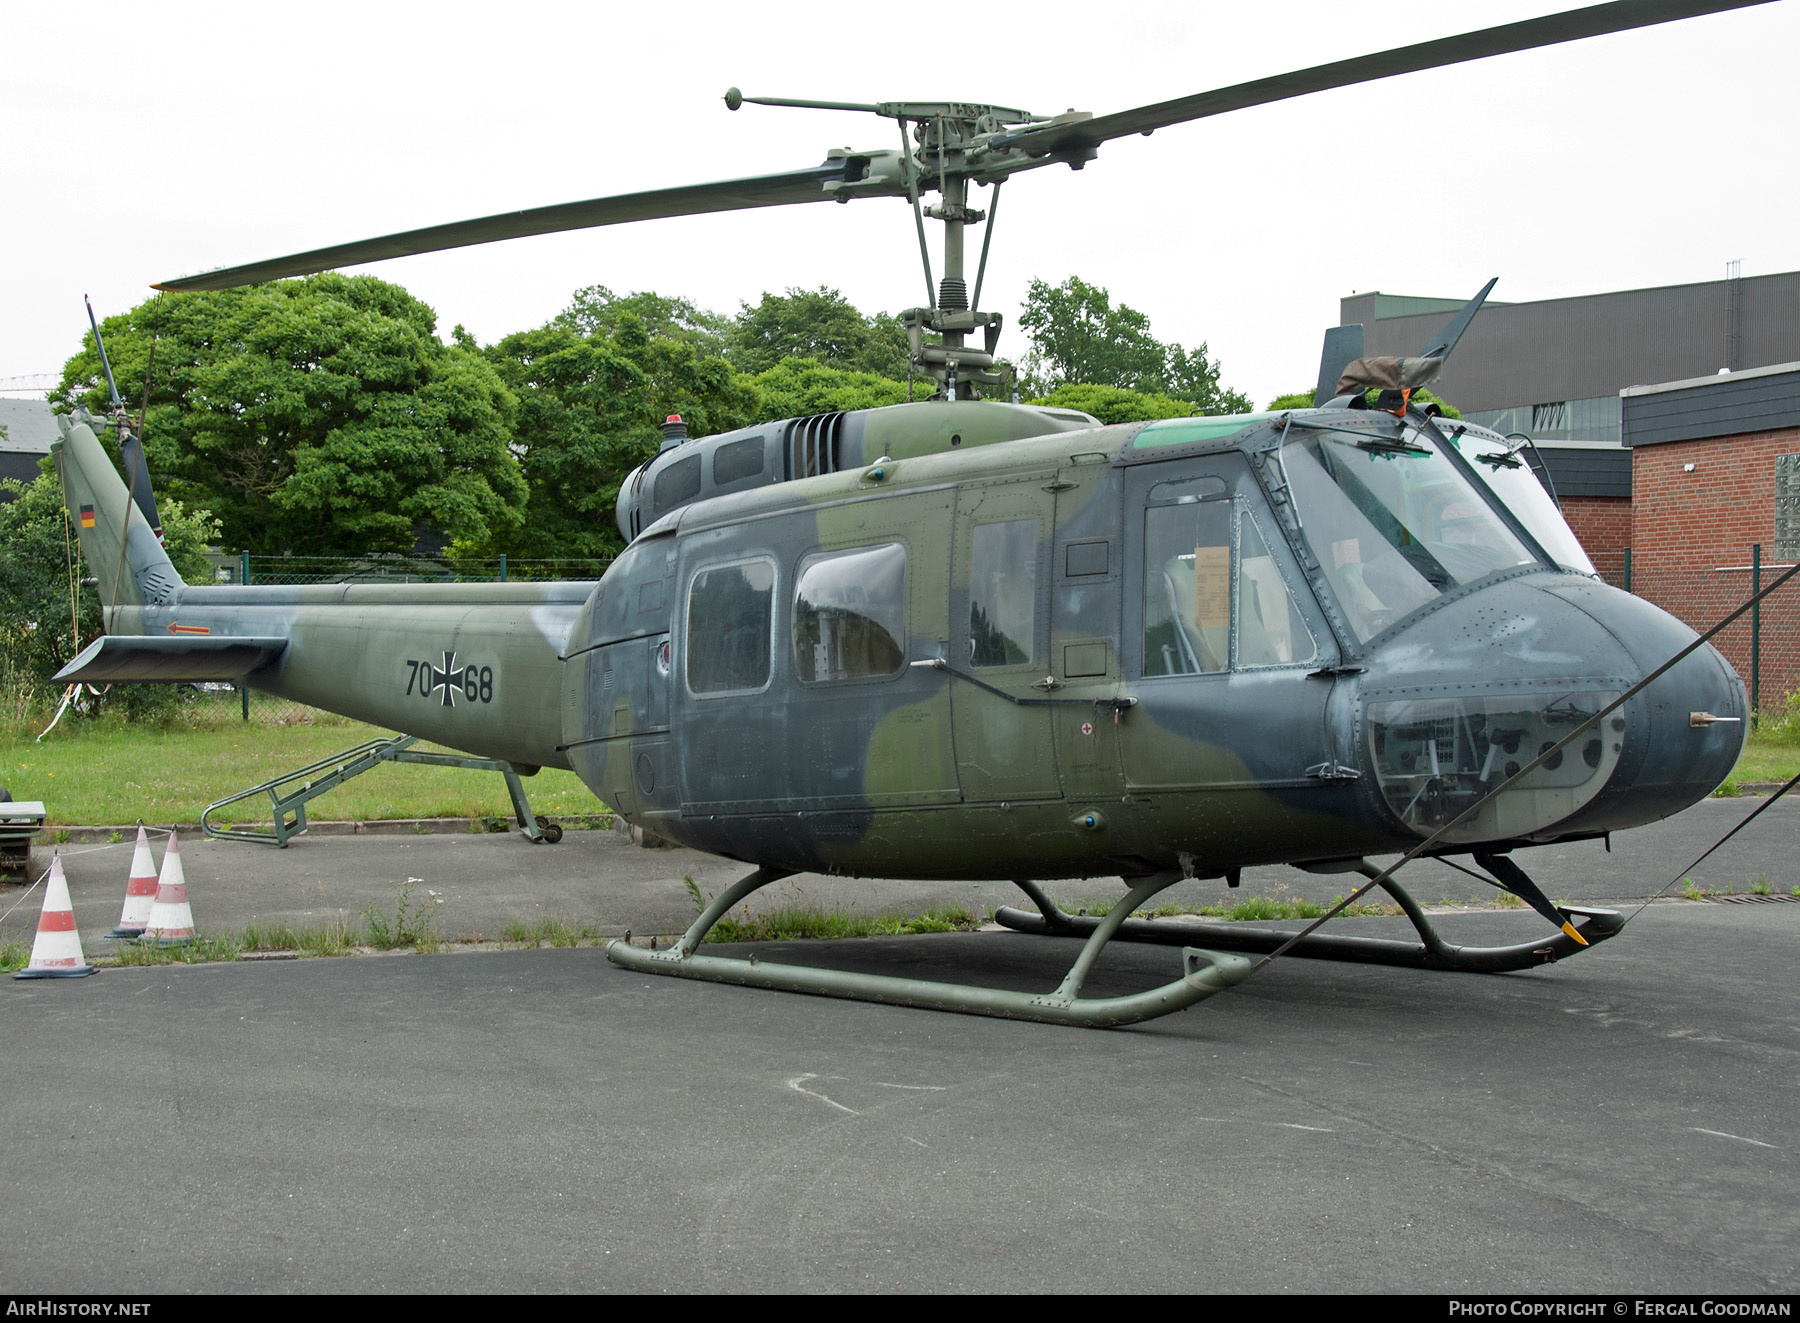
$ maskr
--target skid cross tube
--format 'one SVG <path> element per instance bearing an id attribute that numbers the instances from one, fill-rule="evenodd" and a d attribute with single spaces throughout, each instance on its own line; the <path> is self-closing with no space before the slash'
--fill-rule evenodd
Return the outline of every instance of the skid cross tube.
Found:
<path id="1" fill-rule="evenodd" d="M 403 736 L 368 740 L 343 751 L 209 804 L 199 818 L 204 835 L 212 839 L 257 841 L 285 847 L 289 840 L 307 830 L 306 803 L 385 762 L 401 762 L 502 772 L 522 835 L 535 843 L 560 841 L 561 827 L 532 815 L 521 779 L 509 763 L 498 760 L 414 750 L 419 737 Z M 269 833 L 212 824 L 209 816 L 222 808 L 266 793 L 272 805 L 273 830 Z M 300 781 L 300 788 L 283 795 L 281 788 Z"/>
<path id="2" fill-rule="evenodd" d="M 663 951 L 646 950 L 615 939 L 605 948 L 609 961 L 635 971 L 929 1009 L 1074 1026 L 1111 1027 L 1138 1023 L 1186 1008 L 1232 986 L 1248 976 L 1253 964 L 1244 957 L 1195 948 L 1183 951 L 1183 975 L 1174 982 L 1136 994 L 1109 998 L 1081 998 L 1079 992 L 1100 952 L 1126 916 L 1156 893 L 1183 879 L 1178 871 L 1163 872 L 1139 882 L 1116 910 L 1090 933 L 1069 973 L 1053 992 L 1035 994 L 967 985 L 786 965 L 753 959 L 694 955 L 706 934 L 733 905 L 760 888 L 790 875 L 787 871 L 764 867 L 749 874 L 712 901 L 675 945 Z"/>
<path id="3" fill-rule="evenodd" d="M 1380 881 L 1418 931 L 1421 942 L 1333 935 L 1309 935 L 1285 953 L 1300 957 L 1469 973 L 1504 973 L 1535 967 L 1580 953 L 1585 948 L 1562 932 L 1540 941 L 1497 947 L 1457 946 L 1444 941 L 1413 898 L 1389 878 L 1379 879 L 1379 871 L 1364 861 L 1355 871 Z M 1263 954 L 1273 953 L 1292 938 L 1291 933 L 1261 929 L 1238 923 L 1131 919 L 1118 923 L 1117 940 L 1180 946 L 1203 943 L 1210 948 Z M 1078 937 L 1095 931 L 1104 920 L 1066 914 L 1034 886 L 1020 884 L 1041 913 L 1035 914 L 1005 906 L 995 912 L 995 921 L 1018 932 Z M 1559 906 L 1577 925 L 1590 947 L 1616 934 L 1624 927 L 1624 919 L 1616 910 Z M 1107 915 L 1109 921 L 1132 901 L 1129 896 Z"/>

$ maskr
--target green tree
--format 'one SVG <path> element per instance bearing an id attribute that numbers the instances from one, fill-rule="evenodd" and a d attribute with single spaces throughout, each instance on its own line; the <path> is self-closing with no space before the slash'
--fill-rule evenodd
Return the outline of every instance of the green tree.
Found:
<path id="1" fill-rule="evenodd" d="M 1432 403 L 1438 404 L 1442 416 L 1453 419 L 1460 419 L 1462 415 L 1460 409 L 1427 389 L 1415 390 L 1412 396 L 1412 402 L 1417 405 Z"/>
<path id="2" fill-rule="evenodd" d="M 103 323 L 115 374 L 128 394 L 149 372 L 149 411 L 144 425 L 146 453 L 159 489 L 216 513 L 226 545 L 259 553 L 356 553 L 411 550 L 417 529 L 431 528 L 461 540 L 492 541 L 517 525 L 527 492 L 508 444 L 513 400 L 490 365 L 463 345 L 438 342 L 433 311 L 398 287 L 371 277 L 330 274 L 233 290 L 160 296 Z M 107 389 L 91 335 L 64 368 L 60 404 L 104 407 Z"/>
<path id="3" fill-rule="evenodd" d="M 475 554 L 505 553 L 523 557 L 594 557 L 612 555 L 622 544 L 615 527 L 613 507 L 621 478 L 655 449 L 660 434 L 652 423 L 649 380 L 637 363 L 612 350 L 604 334 L 585 337 L 555 323 L 537 330 L 514 333 L 484 352 L 515 396 L 513 443 L 529 492 L 524 522 L 501 542 L 458 542 L 455 550 Z"/>
<path id="4" fill-rule="evenodd" d="M 1152 336 L 1148 317 L 1122 303 L 1114 305 L 1108 292 L 1072 276 L 1058 287 L 1031 280 L 1020 322 L 1033 344 L 1025 364 L 1023 390 L 1040 398 L 1065 385 L 1098 385 L 1185 400 L 1203 414 L 1247 413 L 1251 407 L 1248 397 L 1219 385 L 1220 365 L 1208 357 L 1206 343 L 1190 351 L 1182 346 L 1165 344 Z"/>
<path id="5" fill-rule="evenodd" d="M 1113 386 L 1073 384 L 1061 386 L 1044 397 L 1031 400 L 1031 404 L 1082 411 L 1092 415 L 1105 424 L 1111 424 L 1193 416 L 1199 412 L 1191 403 L 1162 394 L 1137 392 Z"/>
<path id="6" fill-rule="evenodd" d="M 618 328 L 620 317 L 627 313 L 636 316 L 651 339 L 691 343 L 702 357 L 724 357 L 732 324 L 729 318 L 699 308 L 688 299 L 668 297 L 647 291 L 619 297 L 604 285 L 596 284 L 579 289 L 573 294 L 570 305 L 552 322 L 585 337 L 600 333 L 610 336 Z"/>
<path id="7" fill-rule="evenodd" d="M 631 470 L 658 452 L 663 418 L 679 413 L 693 436 L 734 429 L 752 420 L 757 398 L 755 387 L 696 339 L 652 336 L 634 310 L 626 308 L 590 334 L 582 335 L 565 316 L 540 329 L 512 334 L 483 352 L 517 400 L 512 441 L 530 492 L 524 527 L 500 540 L 458 542 L 455 549 L 465 554 L 506 554 L 529 558 L 602 557 L 614 554 L 623 546 L 615 522 L 619 486 Z"/>
<path id="8" fill-rule="evenodd" d="M 30 483 L 0 483 L 14 498 L 0 506 L 0 585 L 0 690 L 11 713 L 24 714 L 55 702 L 58 691 L 50 678 L 79 652 L 71 620 L 71 607 L 79 627 L 79 645 L 85 646 L 103 633 L 99 601 L 91 588 L 70 590 L 71 570 L 76 584 L 88 574 L 74 530 L 67 525 L 61 485 L 47 460 L 44 473 Z M 178 500 L 159 493 L 158 512 L 163 524 L 165 549 L 183 577 L 193 583 L 209 583 L 212 572 L 205 546 L 217 536 L 218 525 L 205 510 L 190 510 Z M 141 714 L 166 706 L 176 697 L 194 692 L 185 686 L 116 686 L 105 695 L 105 704 Z"/>
<path id="9" fill-rule="evenodd" d="M 697 342 L 663 337 L 644 337 L 640 342 L 624 326 L 612 342 L 635 361 L 650 380 L 651 419 L 658 423 L 671 415 L 680 415 L 692 436 L 703 436 L 736 429 L 758 420 L 758 396 L 753 384 L 724 358 L 709 353 Z"/>
<path id="10" fill-rule="evenodd" d="M 873 373 L 843 370 L 809 358 L 790 357 L 762 372 L 741 378 L 756 392 L 755 422 L 844 410 L 874 408 L 906 401 L 907 384 Z"/>
<path id="11" fill-rule="evenodd" d="M 867 318 L 836 290 L 824 287 L 817 290 L 789 289 L 785 295 L 765 293 L 757 305 L 743 304 L 730 332 L 729 359 L 741 371 L 753 374 L 764 372 L 791 358 L 812 359 L 826 367 L 904 381 L 907 375 L 909 351 L 905 330 L 898 318 L 882 313 Z"/>

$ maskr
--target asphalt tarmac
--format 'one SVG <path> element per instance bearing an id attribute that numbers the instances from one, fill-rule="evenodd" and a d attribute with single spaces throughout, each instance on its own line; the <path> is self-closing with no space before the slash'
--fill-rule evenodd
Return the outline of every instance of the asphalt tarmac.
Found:
<path id="1" fill-rule="evenodd" d="M 1653 904 L 1617 938 L 1572 961 L 1493 978 L 1284 959 L 1199 1007 L 1134 1029 L 1088 1032 L 633 975 L 592 948 L 104 970 L 91 979 L 2 983 L 0 1291 L 22 1292 L 323 1291 L 1055 1291 L 1792 1292 L 1800 1283 L 1794 1091 L 1800 1056 L 1800 997 L 1793 974 L 1800 904 Z M 555 848 L 496 837 L 318 838 L 289 848 L 183 845 L 200 924 L 349 910 L 410 875 L 443 892 L 446 933 L 524 908 L 645 932 L 679 928 L 688 911 L 682 875 L 711 890 L 736 868 L 684 852 L 643 852 L 602 833 L 573 833 Z M 1068 940 L 993 933 L 758 947 L 761 958 L 1038 989 L 1054 986 L 1075 950 Z M 1754 804 L 1712 800 L 1671 823 L 1526 864 L 1553 895 L 1612 900 L 1657 887 Z M 1706 886 L 1800 886 L 1790 805 L 1779 803 L 1694 878 Z M 114 921 L 128 850 L 70 857 L 83 935 Z M 1113 946 L 1087 991 L 1099 996 L 1168 980 L 1179 958 L 1168 948 Z M 895 909 L 939 895 L 1010 899 L 970 885 L 801 881 L 813 902 L 854 893 Z M 1530 912 L 1448 915 L 1453 941 L 1526 941 L 1544 927 Z M 1245 881 L 1244 892 L 1342 885 L 1284 871 Z M 1404 919 L 1342 920 L 1342 931 L 1403 937 Z"/>
<path id="2" fill-rule="evenodd" d="M 683 881 L 689 877 L 710 898 L 749 870 L 739 863 L 685 849 L 645 850 L 612 831 L 571 831 L 556 845 L 533 845 L 515 833 L 478 835 L 460 831 L 421 835 L 300 836 L 287 847 L 183 837 L 180 851 L 196 922 L 202 930 L 236 931 L 251 923 L 356 921 L 370 906 L 391 914 L 408 878 L 418 878 L 409 903 L 435 901 L 437 931 L 448 937 L 497 935 L 510 919 L 562 918 L 612 936 L 680 933 L 694 915 Z M 1646 897 L 1689 874 L 1698 887 L 1746 892 L 1760 882 L 1784 894 L 1800 883 L 1800 796 L 1778 800 L 1756 822 L 1695 870 L 1687 865 L 1764 801 L 1754 798 L 1707 800 L 1666 821 L 1614 836 L 1610 852 L 1600 840 L 1541 847 L 1513 856 L 1553 899 L 1589 905 Z M 916 914 L 933 905 L 958 904 L 976 911 L 1025 902 L 1009 883 L 875 881 L 808 874 L 785 880 L 750 898 L 752 912 L 784 904 Z M 105 935 L 120 919 L 133 842 L 70 845 L 62 850 L 79 932 L 91 959 L 112 951 Z M 1184 883 L 1165 895 L 1192 905 L 1227 904 L 1246 895 L 1331 902 L 1360 880 L 1353 875 L 1315 875 L 1284 867 L 1247 869 L 1236 893 L 1218 879 Z M 1441 861 L 1409 864 L 1397 878 L 1423 904 L 1492 900 L 1494 889 Z M 0 942 L 32 941 L 43 891 L 0 885 Z M 1052 896 L 1071 905 L 1123 894 L 1118 878 L 1049 883 Z M 33 877 L 48 866 L 50 850 L 34 851 Z M 156 836 L 152 852 L 160 865 L 165 838 Z"/>

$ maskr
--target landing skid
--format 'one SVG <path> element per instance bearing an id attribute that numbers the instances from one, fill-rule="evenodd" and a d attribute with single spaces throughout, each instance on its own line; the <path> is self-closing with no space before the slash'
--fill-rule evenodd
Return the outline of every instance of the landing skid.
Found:
<path id="1" fill-rule="evenodd" d="M 674 945 L 664 951 L 646 950 L 615 939 L 605 950 L 611 962 L 635 971 L 922 1008 L 1074 1026 L 1112 1027 L 1138 1023 L 1184 1009 L 1238 983 L 1250 974 L 1254 963 L 1245 957 L 1192 948 L 1183 950 L 1183 974 L 1178 980 L 1144 992 L 1113 998 L 1081 998 L 1079 992 L 1103 946 L 1113 937 L 1128 914 L 1184 875 L 1172 870 L 1140 881 L 1106 919 L 1092 922 L 1089 935 L 1068 974 L 1054 991 L 1040 994 L 771 963 L 754 959 L 695 955 L 707 932 L 736 904 L 759 889 L 792 874 L 776 869 L 757 869 L 715 898 Z"/>
<path id="2" fill-rule="evenodd" d="M 1539 941 L 1500 947 L 1461 947 L 1445 942 L 1428 920 L 1416 901 L 1390 878 L 1381 883 L 1419 932 L 1420 942 L 1320 934 L 1304 938 L 1285 953 L 1290 956 L 1471 973 L 1505 973 L 1534 967 L 1579 953 L 1584 948 L 1563 932 Z M 1223 950 L 1268 954 L 1288 943 L 1292 934 L 1253 929 L 1241 924 L 1182 920 L 1128 920 L 1115 924 L 1117 940 L 1181 946 L 1197 943 Z M 994 913 L 997 923 L 1021 932 L 1076 937 L 1092 933 L 1132 903 L 1129 897 L 1102 919 L 1068 915 L 1031 882 L 1019 884 L 1040 911 L 1039 915 L 1005 906 Z M 1624 917 L 1614 910 L 1560 906 L 1561 912 L 1573 919 L 1590 946 L 1616 935 L 1624 926 Z M 1355 870 L 1372 880 L 1381 874 L 1365 861 Z"/>

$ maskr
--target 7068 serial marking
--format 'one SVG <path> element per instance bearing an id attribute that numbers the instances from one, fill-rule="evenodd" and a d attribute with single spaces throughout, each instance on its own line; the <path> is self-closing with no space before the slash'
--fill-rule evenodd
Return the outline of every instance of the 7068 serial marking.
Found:
<path id="1" fill-rule="evenodd" d="M 427 700 L 439 695 L 443 706 L 454 707 L 458 694 L 470 702 L 488 703 L 492 701 L 494 685 L 492 668 L 488 666 L 476 667 L 472 665 L 457 666 L 455 652 L 446 650 L 442 666 L 438 667 L 429 661 L 408 659 L 405 664 L 409 667 L 409 680 L 406 692 L 409 696 L 416 692 Z"/>

